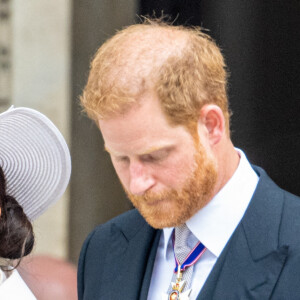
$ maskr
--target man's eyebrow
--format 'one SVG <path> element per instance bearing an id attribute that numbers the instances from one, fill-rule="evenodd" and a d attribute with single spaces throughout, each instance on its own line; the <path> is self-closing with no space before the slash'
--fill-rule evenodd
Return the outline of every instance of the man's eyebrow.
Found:
<path id="1" fill-rule="evenodd" d="M 110 155 L 118 156 L 122 156 L 120 153 L 116 152 L 113 151 L 107 148 L 105 144 L 104 147 L 104 151 L 108 152 Z"/>
<path id="2" fill-rule="evenodd" d="M 137 154 L 139 156 L 148 155 L 153 153 L 156 152 L 163 150 L 167 150 L 171 148 L 171 146 L 167 145 L 163 145 L 161 146 L 154 146 L 142 152 Z M 119 153 L 115 153 L 115 152 L 107 148 L 105 144 L 104 147 L 104 151 L 108 152 L 109 154 L 116 155 L 120 155 Z"/>
<path id="3" fill-rule="evenodd" d="M 104 151 L 109 152 L 107 153 L 112 154 L 112 151 L 107 148 L 105 144 L 104 146 Z"/>
<path id="4" fill-rule="evenodd" d="M 159 151 L 164 150 L 168 150 L 172 147 L 168 145 L 162 145 L 164 146 L 160 146 L 152 147 L 139 155 L 145 155 L 152 154 Z"/>

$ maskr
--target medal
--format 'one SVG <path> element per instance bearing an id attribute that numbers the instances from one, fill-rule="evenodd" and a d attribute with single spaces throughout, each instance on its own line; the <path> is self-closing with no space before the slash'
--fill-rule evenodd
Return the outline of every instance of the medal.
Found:
<path id="1" fill-rule="evenodd" d="M 183 293 L 182 292 L 183 289 L 186 283 L 186 281 L 184 280 L 182 280 L 182 276 L 181 267 L 179 264 L 178 267 L 176 282 L 171 282 L 172 290 L 168 295 L 168 300 L 187 300 L 189 299 L 189 295 L 191 291 L 191 289 L 188 290 Z"/>
<path id="2" fill-rule="evenodd" d="M 186 283 L 186 281 L 184 280 L 182 280 L 182 274 L 181 269 L 179 264 L 177 275 L 176 282 L 171 282 L 172 290 L 167 294 L 163 294 L 163 296 L 162 300 L 188 300 L 190 295 L 191 289 L 187 290 L 188 291 L 182 292 L 182 291 Z"/>
<path id="3" fill-rule="evenodd" d="M 185 280 L 182 280 L 182 272 L 183 272 L 189 267 L 195 264 L 203 254 L 205 252 L 206 248 L 202 243 L 198 242 L 196 245 L 187 256 L 182 264 L 180 264 L 174 252 L 175 264 L 174 274 L 175 273 L 177 273 L 176 282 L 171 282 L 171 291 L 166 294 L 165 292 L 163 295 L 162 300 L 189 300 L 189 297 L 192 289 L 189 289 L 183 292 L 184 288 L 185 288 L 186 282 Z M 174 247 L 174 239 L 173 241 L 173 249 Z"/>

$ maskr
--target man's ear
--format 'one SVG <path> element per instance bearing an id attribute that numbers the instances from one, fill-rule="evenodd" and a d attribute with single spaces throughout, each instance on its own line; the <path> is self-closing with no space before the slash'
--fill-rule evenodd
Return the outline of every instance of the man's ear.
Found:
<path id="1" fill-rule="evenodd" d="M 222 138 L 225 133 L 225 118 L 223 113 L 220 107 L 214 104 L 207 104 L 202 107 L 200 111 L 199 122 L 201 126 L 205 130 L 205 134 L 208 138 L 210 145 L 212 146 L 218 143 Z"/>

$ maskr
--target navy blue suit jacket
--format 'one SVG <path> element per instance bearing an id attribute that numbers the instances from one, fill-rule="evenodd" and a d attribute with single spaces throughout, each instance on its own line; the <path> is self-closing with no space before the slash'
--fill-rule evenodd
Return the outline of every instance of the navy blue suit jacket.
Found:
<path id="1" fill-rule="evenodd" d="M 254 168 L 260 177 L 258 185 L 244 216 L 217 261 L 196 300 L 221 299 L 257 299 L 261 300 L 266 299 L 300 299 L 300 198 L 293 195 L 279 188 L 267 175 L 261 168 Z M 157 248 L 161 231 L 150 227 L 136 210 L 132 210 L 98 227 L 89 235 L 84 244 L 80 255 L 78 273 L 78 286 L 79 300 L 93 300 L 104 299 L 115 300 L 124 299 L 128 300 L 147 299 L 147 295 Z"/>

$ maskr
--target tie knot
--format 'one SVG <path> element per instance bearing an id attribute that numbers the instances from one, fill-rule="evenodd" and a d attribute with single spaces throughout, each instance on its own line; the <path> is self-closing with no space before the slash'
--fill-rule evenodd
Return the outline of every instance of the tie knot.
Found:
<path id="1" fill-rule="evenodd" d="M 175 237 L 174 252 L 176 257 L 180 264 L 182 264 L 192 249 L 189 245 L 188 240 L 189 236 L 192 234 L 186 225 L 187 224 L 184 224 L 180 226 L 175 228 Z"/>
<path id="2" fill-rule="evenodd" d="M 185 223 L 184 224 L 180 226 L 175 228 L 175 246 L 177 246 L 181 247 L 187 245 L 187 241 L 190 233 L 190 231 Z"/>

